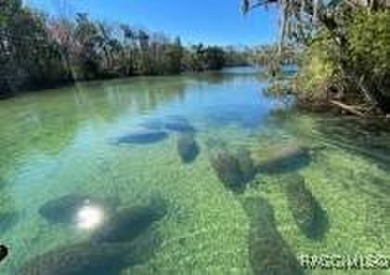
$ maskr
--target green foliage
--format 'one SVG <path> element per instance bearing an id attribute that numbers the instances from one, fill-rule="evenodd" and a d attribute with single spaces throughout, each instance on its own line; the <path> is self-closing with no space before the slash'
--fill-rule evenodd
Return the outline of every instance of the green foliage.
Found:
<path id="1" fill-rule="evenodd" d="M 139 75 L 155 75 L 178 74 L 185 70 L 191 71 L 220 70 L 225 64 L 226 53 L 223 48 L 212 46 L 194 45 L 187 48 L 183 47 L 179 38 L 171 39 L 165 35 L 131 27 L 127 25 L 110 25 L 90 19 L 86 13 L 79 13 L 74 20 L 49 18 L 38 12 L 23 6 L 20 0 L 0 0 L 0 65 L 0 97 L 6 96 L 22 90 L 49 87 L 75 81 Z M 235 51 L 231 50 L 229 56 L 235 55 Z"/>
<path id="2" fill-rule="evenodd" d="M 306 48 L 301 66 L 301 71 L 296 79 L 295 86 L 299 98 L 313 102 L 325 99 L 325 103 L 330 98 L 336 97 L 336 99 L 354 103 L 360 103 L 364 102 L 368 110 L 386 114 L 390 114 L 390 50 L 389 46 L 390 38 L 390 6 L 388 1 L 317 1 L 313 0 L 281 1 L 267 0 L 263 1 L 255 0 L 242 0 L 244 14 L 256 7 L 274 4 L 280 9 L 280 25 L 281 35 L 279 51 L 287 43 Z M 319 50 L 312 40 L 324 39 L 329 41 Z"/>
<path id="3" fill-rule="evenodd" d="M 196 72 L 208 70 L 220 70 L 225 64 L 225 52 L 221 47 L 213 46 L 204 47 L 203 44 L 196 44 L 198 45 L 193 45 L 186 51 L 184 59 L 184 66 L 186 70 Z"/>
<path id="4" fill-rule="evenodd" d="M 353 18 L 347 27 L 348 48 L 350 56 L 350 66 L 356 69 L 357 73 L 364 76 L 370 83 L 374 84 L 384 92 L 390 95 L 390 25 L 390 10 L 386 10 L 373 13 L 369 13 L 365 11 L 360 11 Z"/>
<path id="5" fill-rule="evenodd" d="M 338 73 L 336 61 L 337 57 L 335 51 L 336 51 L 334 43 L 331 39 L 329 33 L 324 30 L 318 33 L 317 36 L 305 50 L 299 65 L 299 70 L 297 75 L 294 80 L 294 91 L 298 98 L 298 99 L 313 102 L 321 101 L 327 98 L 327 94 L 328 88 L 336 83 Z"/>

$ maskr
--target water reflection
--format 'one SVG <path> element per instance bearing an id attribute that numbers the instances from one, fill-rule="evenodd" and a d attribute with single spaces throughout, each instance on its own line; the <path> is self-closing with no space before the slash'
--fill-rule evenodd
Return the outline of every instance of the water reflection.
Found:
<path id="1" fill-rule="evenodd" d="M 348 133 L 320 121 L 311 115 L 304 119 L 294 112 L 275 111 L 271 101 L 259 95 L 259 83 L 251 76 L 236 77 L 232 74 L 227 77 L 215 76 L 144 78 L 82 84 L 75 90 L 70 89 L 31 95 L 0 103 L 1 126 L 0 185 L 0 214 L 24 212 L 25 217 L 1 235 L 15 252 L 11 268 L 4 262 L 5 272 L 23 267 L 18 274 L 188 274 L 195 270 L 200 273 L 229 274 L 266 273 L 271 270 L 279 274 L 302 274 L 294 252 L 313 252 L 314 248 L 325 253 L 340 250 L 349 252 L 359 247 L 364 252 L 379 246 L 377 241 L 369 243 L 362 228 L 385 228 L 385 223 L 376 219 L 380 216 L 386 221 L 390 208 L 385 195 L 390 193 L 387 171 L 370 159 L 336 144 L 354 148 L 353 138 L 358 135 L 364 136 L 361 143 L 377 139 L 360 131 Z M 374 205 L 381 200 L 382 211 L 376 216 L 367 214 L 367 219 L 361 215 L 367 205 L 365 199 Z M 376 146 L 385 150 L 388 136 L 380 131 Z M 153 146 L 113 146 L 117 137 L 122 144 L 153 144 Z M 388 229 L 376 233 L 383 240 L 388 239 Z M 298 171 L 303 176 L 294 181 L 290 176 Z M 145 199 L 144 195 L 158 191 L 158 195 Z M 347 240 L 340 245 L 339 239 Z"/>
<path id="2" fill-rule="evenodd" d="M 112 123 L 122 116 L 135 117 L 145 112 L 151 112 L 157 108 L 176 100 L 183 100 L 183 93 L 190 84 L 189 79 L 184 77 L 164 78 L 163 82 L 161 78 L 136 78 L 132 79 L 102 82 L 92 82 L 80 84 L 74 87 L 25 95 L 19 98 L 1 102 L 0 113 L 1 120 L 0 125 L 1 130 L 0 143 L 2 150 L 0 157 L 0 173 L 4 174 L 17 163 L 41 152 L 50 155 L 57 155 L 67 147 L 73 145 L 77 134 L 87 127 L 97 128 L 100 123 Z"/>
<path id="3" fill-rule="evenodd" d="M 76 224 L 77 228 L 84 230 L 90 230 L 95 229 L 101 225 L 103 223 L 105 216 L 104 212 L 102 208 L 96 205 L 92 205 L 87 202 L 87 204 L 83 206 L 77 211 L 76 218 Z"/>
<path id="4" fill-rule="evenodd" d="M 102 199 L 82 194 L 74 193 L 75 194 L 70 194 L 47 201 L 39 209 L 39 214 L 49 222 L 55 224 L 63 224 L 72 225 L 74 224 L 78 227 L 96 226 L 102 222 L 106 212 L 110 212 L 117 207 L 115 206 L 119 203 L 116 198 L 108 198 Z"/>

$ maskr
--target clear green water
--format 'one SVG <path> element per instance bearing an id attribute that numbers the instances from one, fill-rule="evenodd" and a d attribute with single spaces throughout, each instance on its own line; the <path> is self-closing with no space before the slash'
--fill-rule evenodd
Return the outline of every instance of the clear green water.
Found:
<path id="1" fill-rule="evenodd" d="M 33 93 L 0 102 L 0 213 L 14 213 L 16 217 L 10 226 L 2 226 L 0 240 L 11 249 L 8 258 L 0 264 L 0 274 L 13 274 L 28 260 L 37 255 L 86 240 L 92 235 L 91 231 L 78 229 L 74 226 L 49 223 L 38 211 L 46 202 L 71 193 L 80 193 L 100 198 L 115 197 L 118 209 L 144 204 L 155 194 L 160 194 L 167 202 L 167 214 L 151 226 L 149 234 L 158 234 L 161 243 L 147 260 L 124 268 L 121 274 L 254 274 L 253 264 L 250 260 L 251 222 L 242 205 L 246 198 L 261 197 L 268 201 L 274 212 L 276 229 L 293 254 L 364 254 L 377 253 L 390 256 L 390 172 L 390 133 L 385 129 L 367 129 L 352 119 L 298 113 L 281 109 L 279 104 L 261 95 L 263 85 L 252 72 L 232 70 L 225 73 L 193 76 L 138 78 L 81 84 L 76 87 Z M 320 239 L 308 238 L 298 227 L 289 203 L 283 182 L 289 173 L 258 173 L 248 184 L 244 192 L 237 194 L 226 188 L 210 164 L 213 145 L 211 140 L 225 143 L 229 149 L 246 148 L 256 162 L 264 161 L 282 146 L 303 145 L 310 147 L 310 161 L 289 172 L 299 173 L 305 180 L 305 185 L 326 213 L 327 225 Z M 116 145 L 115 139 L 137 129 L 147 120 L 178 116 L 186 118 L 196 130 L 195 138 L 201 151 L 192 163 L 183 163 L 177 152 L 178 133 L 171 131 L 166 139 L 148 144 L 134 144 Z M 331 274 L 337 271 L 306 270 L 306 274 Z M 361 274 L 388 274 L 390 271 L 366 270 Z"/>

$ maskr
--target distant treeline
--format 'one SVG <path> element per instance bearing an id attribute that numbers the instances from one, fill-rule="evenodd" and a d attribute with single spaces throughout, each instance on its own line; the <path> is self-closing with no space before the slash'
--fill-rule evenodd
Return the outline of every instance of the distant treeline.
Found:
<path id="1" fill-rule="evenodd" d="M 184 47 L 179 37 L 172 39 L 163 34 L 148 31 L 123 24 L 119 25 L 107 24 L 89 19 L 87 14 L 78 13 L 74 19 L 64 18 L 51 18 L 22 5 L 22 0 L 0 0 L 0 97 L 12 95 L 20 91 L 53 87 L 71 83 L 78 81 L 132 76 L 139 75 L 161 75 L 176 74 L 186 71 L 218 70 L 227 65 L 242 65 L 247 64 L 247 57 L 244 51 L 231 47 L 205 46 L 201 44 Z"/>

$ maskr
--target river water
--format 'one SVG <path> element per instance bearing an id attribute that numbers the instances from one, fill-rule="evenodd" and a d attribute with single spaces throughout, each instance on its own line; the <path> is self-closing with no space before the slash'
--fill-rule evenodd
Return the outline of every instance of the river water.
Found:
<path id="1" fill-rule="evenodd" d="M 308 114 L 291 110 L 277 101 L 263 96 L 261 91 L 266 85 L 252 69 L 230 69 L 220 73 L 159 77 L 144 77 L 79 84 L 73 87 L 30 93 L 0 102 L 0 242 L 8 247 L 9 255 L 0 264 L 0 274 L 325 274 L 319 269 L 305 270 L 297 265 L 302 256 L 308 254 L 368 255 L 375 254 L 390 256 L 390 132 L 367 121 L 360 123 L 355 118 Z M 362 274 L 390 274 L 383 270 L 361 270 Z M 338 270 L 326 270 L 326 274 L 338 274 Z M 115 266 L 106 269 L 112 262 L 117 262 Z"/>

